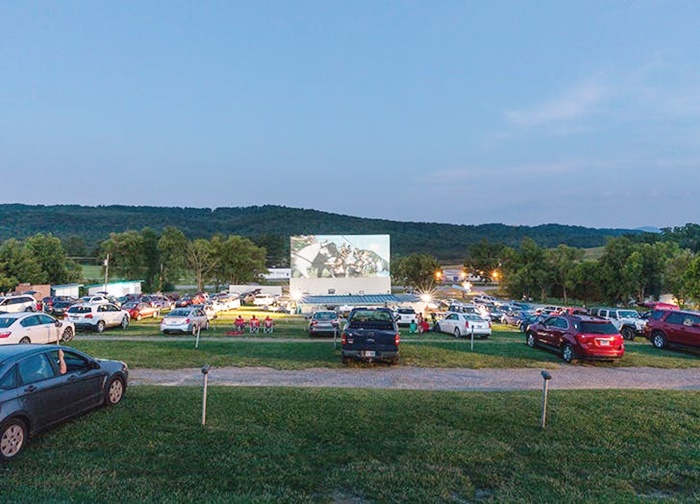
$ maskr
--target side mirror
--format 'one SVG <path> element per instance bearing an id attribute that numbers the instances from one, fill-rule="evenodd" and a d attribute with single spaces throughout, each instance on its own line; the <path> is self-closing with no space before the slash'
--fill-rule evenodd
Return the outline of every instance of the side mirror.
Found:
<path id="1" fill-rule="evenodd" d="M 56 327 L 60 327 L 62 325 L 61 321 L 57 319 L 56 321 L 55 319 L 55 323 L 54 321 Z"/>
<path id="2" fill-rule="evenodd" d="M 100 369 L 100 363 L 94 360 L 90 362 L 90 368 L 93 369 Z"/>

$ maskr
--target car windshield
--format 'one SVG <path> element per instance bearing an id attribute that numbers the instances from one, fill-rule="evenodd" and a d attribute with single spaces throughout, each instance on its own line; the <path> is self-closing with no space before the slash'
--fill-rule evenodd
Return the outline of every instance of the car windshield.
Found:
<path id="1" fill-rule="evenodd" d="M 10 326 L 16 319 L 17 318 L 7 317 L 0 317 L 0 328 L 6 328 Z"/>
<path id="2" fill-rule="evenodd" d="M 608 335 L 617 334 L 618 332 L 614 325 L 608 322 L 597 322 L 582 321 L 580 324 L 580 332 L 586 334 L 603 334 Z M 574 326 L 578 326 L 577 322 Z"/>
<path id="3" fill-rule="evenodd" d="M 623 311 L 618 311 L 619 316 L 622 318 L 639 318 L 639 313 L 633 310 L 625 310 Z"/>
<path id="4" fill-rule="evenodd" d="M 191 311 L 187 310 L 183 310 L 177 309 L 169 313 L 167 316 L 176 317 L 185 317 L 189 315 Z"/>

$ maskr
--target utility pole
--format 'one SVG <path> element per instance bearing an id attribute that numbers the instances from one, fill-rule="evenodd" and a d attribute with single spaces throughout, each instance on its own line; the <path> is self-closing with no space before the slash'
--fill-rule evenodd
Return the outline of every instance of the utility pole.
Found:
<path id="1" fill-rule="evenodd" d="M 105 293 L 107 292 L 107 288 L 109 269 L 109 253 L 108 253 L 105 260 L 104 260 L 103 264 L 105 267 L 105 272 L 104 289 L 103 289 Z"/>

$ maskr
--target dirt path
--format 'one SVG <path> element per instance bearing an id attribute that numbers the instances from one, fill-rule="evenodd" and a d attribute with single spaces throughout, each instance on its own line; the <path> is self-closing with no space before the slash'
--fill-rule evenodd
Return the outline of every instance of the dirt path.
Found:
<path id="1" fill-rule="evenodd" d="M 314 369 L 283 371 L 266 368 L 211 368 L 209 375 L 209 385 L 238 386 L 272 386 L 439 390 L 466 391 L 487 391 L 530 390 L 541 389 L 543 381 L 539 369 L 456 369 L 399 367 L 332 369 Z M 700 390 L 700 369 L 620 368 L 601 368 L 578 366 L 564 366 L 559 369 L 549 370 L 552 376 L 549 389 L 655 389 Z M 131 371 L 130 383 L 135 385 L 196 386 L 202 385 L 202 370 L 189 368 L 177 370 L 135 369 Z"/>

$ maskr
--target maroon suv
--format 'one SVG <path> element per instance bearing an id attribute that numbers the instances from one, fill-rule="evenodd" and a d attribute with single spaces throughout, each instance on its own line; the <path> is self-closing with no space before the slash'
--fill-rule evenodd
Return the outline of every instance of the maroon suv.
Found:
<path id="1" fill-rule="evenodd" d="M 610 321 L 592 316 L 563 314 L 551 316 L 529 326 L 526 333 L 526 343 L 532 348 L 540 346 L 560 352 L 565 362 L 570 362 L 576 359 L 589 359 L 618 361 L 624 354 L 624 345 L 622 336 Z"/>
<path id="2" fill-rule="evenodd" d="M 654 347 L 661 349 L 671 345 L 691 347 L 700 347 L 700 313 L 691 311 L 669 310 L 654 310 L 644 329 L 644 334 L 646 338 L 650 340 Z"/>

